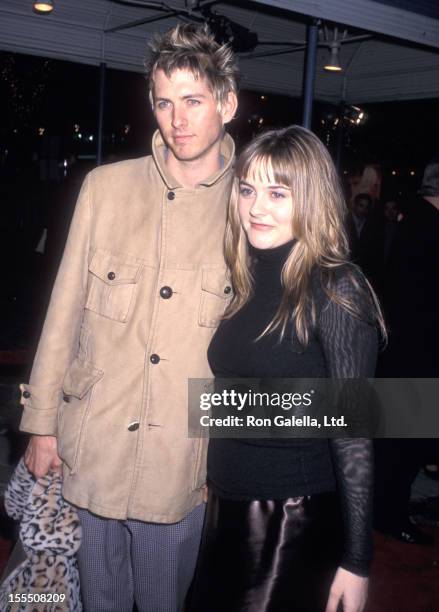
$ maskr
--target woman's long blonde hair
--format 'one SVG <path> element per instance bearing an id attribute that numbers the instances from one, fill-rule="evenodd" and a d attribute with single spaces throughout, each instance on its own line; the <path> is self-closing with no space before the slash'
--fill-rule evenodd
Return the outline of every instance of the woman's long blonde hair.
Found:
<path id="1" fill-rule="evenodd" d="M 349 247 L 344 225 L 347 210 L 337 172 L 328 151 L 321 141 L 311 131 L 296 125 L 287 128 L 268 131 L 258 136 L 243 149 L 237 161 L 229 209 L 225 240 L 226 260 L 230 269 L 235 296 L 225 315 L 226 319 L 237 312 L 250 298 L 253 284 L 247 238 L 241 224 L 238 213 L 239 181 L 254 173 L 261 174 L 290 189 L 292 194 L 293 206 L 291 225 L 293 237 L 297 240 L 284 265 L 282 272 L 283 296 L 276 314 L 261 335 L 265 335 L 279 329 L 282 339 L 288 323 L 293 318 L 298 339 L 305 348 L 308 343 L 311 329 L 316 322 L 316 310 L 311 289 L 311 273 L 318 267 L 323 288 L 327 295 L 357 317 L 364 318 L 364 307 L 360 309 L 357 303 L 337 293 L 335 275 L 338 268 L 348 264 L 348 274 L 356 290 L 363 293 L 363 298 L 370 306 L 367 317 L 380 328 L 382 336 L 386 335 L 384 322 L 376 295 L 365 278 L 363 283 L 358 283 L 359 270 L 349 263 Z"/>

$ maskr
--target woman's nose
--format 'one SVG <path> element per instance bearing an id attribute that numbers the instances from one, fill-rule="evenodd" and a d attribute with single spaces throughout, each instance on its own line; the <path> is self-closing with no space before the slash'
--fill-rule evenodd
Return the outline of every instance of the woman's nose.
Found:
<path id="1" fill-rule="evenodd" d="M 256 195 L 250 210 L 250 214 L 253 216 L 260 216 L 266 213 L 266 201 L 265 194 L 261 193 Z"/>

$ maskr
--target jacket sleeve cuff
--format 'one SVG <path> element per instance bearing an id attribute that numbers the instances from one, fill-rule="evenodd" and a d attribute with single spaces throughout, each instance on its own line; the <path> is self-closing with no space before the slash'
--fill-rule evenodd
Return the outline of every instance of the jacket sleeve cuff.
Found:
<path id="1" fill-rule="evenodd" d="M 344 556 L 340 565 L 344 569 L 348 571 L 361 577 L 368 578 L 370 575 L 371 563 L 371 559 L 354 560 Z"/>
<path id="2" fill-rule="evenodd" d="M 20 384 L 21 397 L 20 402 L 24 407 L 23 414 L 19 430 L 34 434 L 43 435 L 57 435 L 57 415 L 62 393 L 59 387 L 38 387 L 26 384 Z"/>
<path id="3" fill-rule="evenodd" d="M 58 386 L 39 386 L 28 384 L 20 384 L 21 397 L 20 402 L 23 406 L 32 408 L 37 410 L 40 409 L 44 410 L 50 408 L 57 408 L 61 402 L 62 396 L 62 389 Z"/>

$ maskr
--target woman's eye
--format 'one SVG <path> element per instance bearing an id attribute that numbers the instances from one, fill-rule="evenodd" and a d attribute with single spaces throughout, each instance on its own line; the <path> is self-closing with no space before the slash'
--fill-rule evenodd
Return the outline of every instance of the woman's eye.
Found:
<path id="1" fill-rule="evenodd" d="M 271 197 L 274 199 L 281 199 L 285 198 L 285 194 L 281 192 L 277 191 L 272 191 L 271 193 Z"/>
<path id="2" fill-rule="evenodd" d="M 187 101 L 190 106 L 198 106 L 200 103 L 200 101 L 196 99 L 188 99 Z"/>
<path id="3" fill-rule="evenodd" d="M 253 191 L 251 188 L 244 186 L 240 186 L 239 191 L 240 195 L 244 197 L 251 197 L 253 193 Z"/>
<path id="4" fill-rule="evenodd" d="M 166 108 L 169 104 L 169 102 L 164 100 L 162 100 L 157 103 L 157 107 L 162 110 Z"/>

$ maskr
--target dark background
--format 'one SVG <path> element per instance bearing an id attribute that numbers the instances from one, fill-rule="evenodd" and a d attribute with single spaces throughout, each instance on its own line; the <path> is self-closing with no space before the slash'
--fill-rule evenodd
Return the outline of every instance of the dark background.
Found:
<path id="1" fill-rule="evenodd" d="M 0 254 L 3 264 L 2 296 L 0 302 L 3 314 L 0 335 L 0 367 L 2 367 L 1 351 L 19 351 L 16 362 L 28 364 L 32 357 L 78 191 L 85 173 L 96 165 L 99 82 L 99 67 L 4 52 L 0 52 L 0 204 Z M 382 172 L 382 194 L 386 197 L 408 198 L 418 189 L 424 165 L 438 152 L 438 105 L 436 100 L 360 105 L 368 116 L 364 125 L 344 129 L 342 139 L 327 117 L 338 113 L 337 106 L 314 101 L 313 129 L 328 146 L 336 160 L 339 147 L 340 173 L 344 180 L 368 163 L 378 163 Z M 103 163 L 144 155 L 150 153 L 150 142 L 155 126 L 148 99 L 146 79 L 142 74 L 108 70 L 106 80 L 103 155 Z M 260 129 L 302 122 L 302 104 L 301 99 L 261 92 L 241 91 L 238 114 L 229 129 L 239 148 Z M 43 254 L 37 251 L 45 227 L 48 232 Z M 11 362 L 9 352 L 6 361 Z"/>

